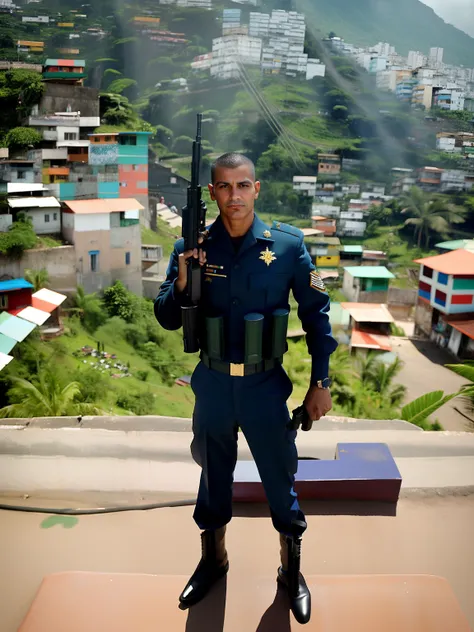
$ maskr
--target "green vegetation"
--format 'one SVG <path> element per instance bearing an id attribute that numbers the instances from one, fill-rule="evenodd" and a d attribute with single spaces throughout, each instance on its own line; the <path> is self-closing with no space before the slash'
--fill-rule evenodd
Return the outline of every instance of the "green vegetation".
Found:
<path id="1" fill-rule="evenodd" d="M 42 135 L 37 131 L 28 127 L 16 127 L 10 130 L 9 130 L 5 137 L 4 143 L 13 153 L 18 150 L 24 150 L 38 145 L 42 140 Z"/>
<path id="2" fill-rule="evenodd" d="M 66 413 L 47 412 L 47 414 L 85 414 L 83 404 L 91 405 L 102 414 L 168 414 L 172 416 L 191 416 L 194 398 L 191 390 L 174 384 L 175 379 L 183 375 L 190 375 L 197 361 L 197 356 L 183 353 L 182 332 L 165 332 L 154 319 L 152 302 L 127 292 L 122 284 L 118 282 L 105 292 L 103 298 L 96 295 L 86 295 L 80 287 L 75 300 L 75 306 L 68 311 L 64 321 L 66 333 L 59 339 L 43 342 L 35 332 L 13 349 L 14 361 L 0 373 L 0 403 L 4 415 L 11 416 L 18 411 L 37 415 L 27 393 L 33 389 L 23 383 L 20 391 L 14 378 L 21 378 L 40 390 L 44 396 L 64 400 L 58 395 L 71 384 L 75 385 L 65 391 L 63 410 L 74 411 Z M 24 409 L 4 407 L 18 404 L 25 405 Z"/>
<path id="3" fill-rule="evenodd" d="M 37 237 L 32 224 L 32 220 L 23 213 L 19 213 L 17 221 L 13 222 L 9 228 L 8 232 L 0 232 L 0 254 L 4 254 L 13 259 L 20 258 L 24 250 L 33 248 L 37 242 Z"/>

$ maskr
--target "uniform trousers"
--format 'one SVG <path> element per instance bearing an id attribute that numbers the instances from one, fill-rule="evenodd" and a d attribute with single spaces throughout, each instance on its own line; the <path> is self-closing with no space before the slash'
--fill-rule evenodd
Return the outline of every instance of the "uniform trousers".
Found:
<path id="1" fill-rule="evenodd" d="M 294 486 L 298 460 L 295 442 L 296 432 L 288 427 L 290 419 L 286 402 L 292 391 L 292 383 L 281 365 L 262 373 L 241 377 L 230 376 L 210 369 L 200 361 L 192 375 L 191 386 L 196 398 L 193 416 L 193 438 L 191 450 L 194 459 L 202 469 L 194 520 L 201 530 L 215 530 L 227 524 L 232 519 L 232 495 L 233 475 L 237 457 L 238 428 L 244 434 L 258 469 L 270 508 L 273 524 L 277 531 L 286 535 L 301 535 L 306 528 L 305 518 L 300 508 Z"/>

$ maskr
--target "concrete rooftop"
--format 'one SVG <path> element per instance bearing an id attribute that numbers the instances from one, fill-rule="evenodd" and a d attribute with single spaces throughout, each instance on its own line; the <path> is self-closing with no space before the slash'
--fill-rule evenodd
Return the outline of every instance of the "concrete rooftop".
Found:
<path id="1" fill-rule="evenodd" d="M 200 557 L 200 538 L 189 506 L 93 515 L 55 517 L 47 514 L 0 511 L 0 529 L 3 545 L 0 549 L 0 590 L 1 632 L 15 632 L 25 618 L 44 577 L 67 570 L 151 575 L 160 595 L 166 590 L 165 608 L 174 622 L 169 628 L 157 620 L 156 629 L 219 632 L 250 631 L 285 632 L 299 628 L 282 609 L 271 610 L 276 588 L 275 575 L 278 564 L 278 534 L 273 530 L 266 505 L 237 505 L 227 534 L 231 569 L 227 580 L 226 623 L 216 627 L 216 602 L 221 586 L 202 607 L 186 612 L 177 610 L 177 597 Z M 453 432 L 429 433 L 401 421 L 381 422 L 326 417 L 311 433 L 298 433 L 299 456 L 333 459 L 338 442 L 383 442 L 389 446 L 404 480 L 396 514 L 383 504 L 318 502 L 304 502 L 309 524 L 303 543 L 303 571 L 311 580 L 315 630 L 348 629 L 316 626 L 325 616 L 330 578 L 363 575 L 374 587 L 382 584 L 367 575 L 432 575 L 446 578 L 471 627 L 474 627 L 474 603 L 471 598 L 474 581 L 474 433 Z M 3 420 L 9 423 L 0 427 L 0 503 L 41 507 L 110 507 L 195 498 L 199 471 L 189 455 L 190 420 L 149 417 L 137 417 L 33 420 Z M 107 627 L 72 627 L 78 618 L 72 612 L 69 630 L 106 631 Z M 242 436 L 238 452 L 241 459 L 251 458 Z M 64 580 L 78 584 L 78 576 L 64 576 Z M 243 598 L 251 599 L 252 607 L 241 607 Z M 417 593 L 411 583 L 406 595 Z M 210 627 L 209 604 L 214 618 Z M 416 631 L 436 629 L 420 626 Z M 25 628 L 29 632 L 44 628 Z"/>

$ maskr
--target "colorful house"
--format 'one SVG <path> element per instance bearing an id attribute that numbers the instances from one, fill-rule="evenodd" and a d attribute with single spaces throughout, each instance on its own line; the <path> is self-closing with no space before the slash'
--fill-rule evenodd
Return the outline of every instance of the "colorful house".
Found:
<path id="1" fill-rule="evenodd" d="M 390 341 L 391 325 L 394 321 L 393 317 L 385 304 L 371 303 L 343 302 L 340 306 L 350 314 L 350 327 L 351 331 L 350 350 L 358 349 L 388 352 L 392 352 L 392 346 Z"/>
<path id="2" fill-rule="evenodd" d="M 344 268 L 343 291 L 348 300 L 353 302 L 372 303 L 387 303 L 389 284 L 390 279 L 395 278 L 393 274 L 384 266 L 350 266 Z"/>
<path id="3" fill-rule="evenodd" d="M 121 280 L 130 291 L 140 296 L 142 295 L 142 287 L 140 213 L 145 209 L 135 198 L 121 199 L 96 199 L 65 202 L 62 217 L 62 227 L 63 237 L 70 243 L 74 245 L 78 278 L 78 285 L 82 285 L 87 293 L 99 291 L 111 285 L 117 280 Z"/>
<path id="4" fill-rule="evenodd" d="M 325 176 L 336 177 L 340 175 L 341 169 L 341 157 L 337 154 L 318 154 L 318 176 Z"/>
<path id="5" fill-rule="evenodd" d="M 312 216 L 312 224 L 313 228 L 321 231 L 326 236 L 331 236 L 335 235 L 336 231 L 336 219 L 331 219 L 320 215 Z"/>
<path id="6" fill-rule="evenodd" d="M 126 198 L 135 197 L 147 210 L 148 206 L 148 152 L 149 132 L 121 132 L 119 133 L 105 133 L 89 135 L 90 141 L 88 161 L 98 179 L 98 198 Z"/>
<path id="7" fill-rule="evenodd" d="M 44 288 L 33 294 L 33 285 L 22 278 L 0 281 L 0 371 L 14 359 L 10 353 L 17 343 L 22 341 L 37 327 L 41 327 L 41 336 L 45 338 L 60 334 L 62 329 L 59 317 L 59 306 L 66 300 L 66 296 Z"/>
<path id="8" fill-rule="evenodd" d="M 85 70 L 85 60 L 73 59 L 47 59 L 44 64 L 43 77 L 44 81 L 52 81 L 82 86 L 86 75 Z"/>
<path id="9" fill-rule="evenodd" d="M 443 253 L 454 250 L 463 249 L 474 251 L 474 239 L 461 239 L 457 240 L 436 243 L 435 247 Z"/>
<path id="10" fill-rule="evenodd" d="M 470 335 L 474 330 L 474 252 L 462 249 L 458 249 L 441 255 L 415 260 L 421 265 L 419 278 L 418 299 L 415 316 L 415 332 L 427 335 L 441 347 L 446 347 L 455 355 L 461 357 L 471 357 L 474 353 L 474 342 Z"/>
<path id="11" fill-rule="evenodd" d="M 336 237 L 316 236 L 318 237 L 308 237 L 305 241 L 309 252 L 315 263 L 316 267 L 321 268 L 338 268 L 340 261 L 340 239 Z"/>
<path id="12" fill-rule="evenodd" d="M 341 247 L 340 255 L 341 259 L 341 264 L 345 262 L 358 262 L 359 264 L 362 262 L 363 252 L 363 245 L 345 245 Z"/>

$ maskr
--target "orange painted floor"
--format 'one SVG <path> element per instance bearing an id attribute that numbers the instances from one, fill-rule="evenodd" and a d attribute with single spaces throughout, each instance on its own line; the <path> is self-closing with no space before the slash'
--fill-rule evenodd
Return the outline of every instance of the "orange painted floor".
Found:
<path id="1" fill-rule="evenodd" d="M 177 606 L 176 596 L 186 581 L 185 577 L 74 572 L 53 575 L 46 578 L 19 632 L 155 632 L 160 629 L 169 632 L 240 632 L 244 631 L 271 632 L 286 632 L 302 628 L 290 615 L 285 590 L 275 590 L 275 580 L 252 577 L 243 582 L 237 578 L 221 581 L 204 601 L 188 611 L 181 611 Z M 312 576 L 307 578 L 313 601 L 313 613 L 310 622 L 303 628 L 309 632 L 419 632 L 445 632 L 449 629 L 458 632 L 469 632 L 469 626 L 447 581 L 435 576 L 415 576 L 367 575 L 363 576 Z"/>
<path id="2" fill-rule="evenodd" d="M 157 576 L 166 590 L 165 606 L 182 627 L 176 630 L 214 632 L 212 628 L 188 622 L 188 613 L 177 610 L 178 596 L 199 560 L 200 544 L 199 531 L 192 519 L 192 507 L 85 516 L 62 523 L 43 514 L 0 511 L 0 632 L 17 632 L 32 604 L 45 577 L 71 572 L 106 573 Z M 364 515 L 364 508 L 356 504 L 343 507 L 326 503 L 304 504 L 309 527 L 303 539 L 302 570 L 307 578 L 312 577 L 315 623 L 320 610 L 316 604 L 326 604 L 329 587 L 321 589 L 314 582 L 320 577 L 371 575 L 427 575 L 443 577 L 447 580 L 470 624 L 474 629 L 474 539 L 471 534 L 474 523 L 474 496 L 461 497 L 401 499 L 396 516 Z M 230 563 L 227 591 L 226 620 L 231 626 L 231 621 L 248 615 L 249 627 L 233 628 L 243 632 L 255 632 L 262 617 L 274 600 L 276 588 L 275 576 L 279 561 L 279 542 L 266 509 L 255 507 L 236 507 L 235 516 L 228 528 L 227 541 Z M 85 493 L 81 503 L 67 498 L 41 499 L 32 497 L 25 501 L 5 497 L 4 502 L 60 507 L 91 506 L 95 503 Z M 259 628 L 270 632 L 289 631 L 288 613 L 275 606 L 266 616 L 265 623 L 277 614 L 287 628 Z M 151 607 L 161 603 L 161 589 L 149 586 L 154 596 Z M 152 632 L 174 632 L 159 623 Z M 433 588 L 432 605 L 436 607 L 438 588 Z M 71 616 L 71 623 L 60 632 L 71 632 L 75 616 Z M 149 632 L 132 626 L 126 632 Z M 114 598 L 117 609 L 123 606 L 122 599 Z M 54 628 L 46 625 L 40 632 L 53 632 Z M 452 625 L 445 628 L 451 632 L 459 632 Z M 199 618 L 198 606 L 191 616 Z M 385 623 L 379 632 L 389 632 Z M 152 502 L 156 499 L 143 498 L 143 502 Z M 407 632 L 403 625 L 396 632 Z M 351 615 L 353 605 L 345 609 Z M 92 632 L 88 626 L 80 632 Z M 214 601 L 213 612 L 219 610 Z"/>

